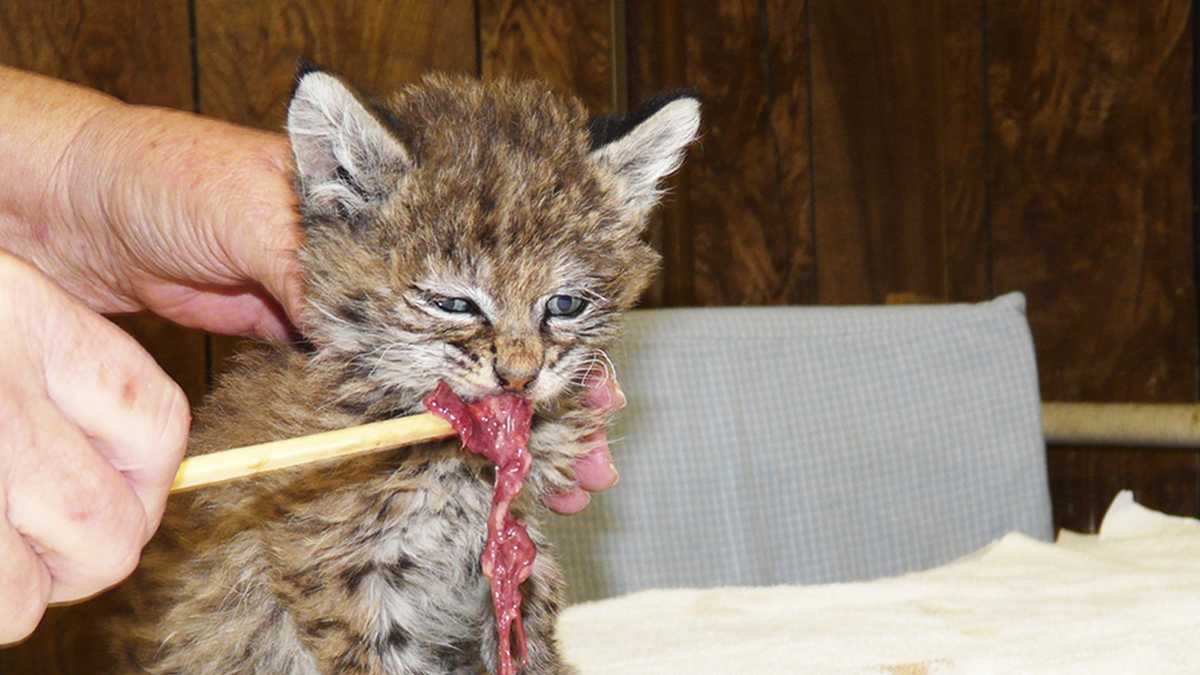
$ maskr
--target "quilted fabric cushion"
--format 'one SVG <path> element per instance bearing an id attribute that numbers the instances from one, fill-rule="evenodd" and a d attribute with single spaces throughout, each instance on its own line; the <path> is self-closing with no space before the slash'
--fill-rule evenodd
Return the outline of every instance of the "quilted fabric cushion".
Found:
<path id="1" fill-rule="evenodd" d="M 812 583 L 865 579 L 931 567 L 964 555 L 1013 530 L 1044 540 L 1052 535 L 1035 361 L 1022 296 L 1013 294 L 977 305 L 828 308 L 733 308 L 641 311 L 631 314 L 623 342 L 613 355 L 630 402 L 610 436 L 622 482 L 578 516 L 554 519 L 549 528 L 576 602 L 653 588 Z"/>

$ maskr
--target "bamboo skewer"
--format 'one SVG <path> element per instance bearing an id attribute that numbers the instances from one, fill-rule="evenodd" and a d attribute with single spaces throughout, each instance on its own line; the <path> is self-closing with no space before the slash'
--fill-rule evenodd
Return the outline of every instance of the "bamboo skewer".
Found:
<path id="1" fill-rule="evenodd" d="M 303 464 L 388 450 L 453 436 L 454 432 L 449 424 L 435 415 L 424 413 L 411 416 L 311 435 L 238 448 L 187 458 L 181 465 L 171 489 L 173 493 Z M 1095 445 L 1200 448 L 1200 404 L 1115 404 L 1047 402 L 1042 404 L 1043 434 L 1049 445 Z"/>
<path id="2" fill-rule="evenodd" d="M 171 489 L 172 493 L 179 492 L 275 470 L 325 460 L 382 451 L 454 436 L 452 426 L 430 412 L 406 417 L 305 436 L 227 450 L 187 458 L 181 464 Z"/>

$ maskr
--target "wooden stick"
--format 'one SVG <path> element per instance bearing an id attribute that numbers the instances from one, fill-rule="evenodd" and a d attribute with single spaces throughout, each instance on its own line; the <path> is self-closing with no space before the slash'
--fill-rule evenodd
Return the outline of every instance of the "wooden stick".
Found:
<path id="1" fill-rule="evenodd" d="M 1043 432 L 1048 445 L 1095 445 L 1176 448 L 1200 448 L 1200 405 L 1185 404 L 1073 403 L 1047 402 L 1042 404 Z"/>
<path id="2" fill-rule="evenodd" d="M 181 465 L 171 489 L 173 493 L 280 469 L 320 461 L 382 451 L 454 436 L 452 426 L 430 412 L 406 417 L 316 434 L 227 450 L 188 458 Z"/>
<path id="3" fill-rule="evenodd" d="M 188 458 L 181 465 L 171 489 L 173 493 L 294 466 L 392 449 L 453 436 L 454 432 L 449 424 L 431 413 L 416 415 L 317 434 L 239 448 Z M 1200 405 L 1182 404 L 1140 404 L 1047 402 L 1042 405 L 1043 429 L 1047 445 L 1092 445 L 1200 448 Z"/>

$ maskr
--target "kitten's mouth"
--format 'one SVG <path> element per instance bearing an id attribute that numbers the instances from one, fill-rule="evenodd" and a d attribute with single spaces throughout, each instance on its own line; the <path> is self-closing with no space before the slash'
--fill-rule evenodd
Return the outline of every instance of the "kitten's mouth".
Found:
<path id="1" fill-rule="evenodd" d="M 560 397 L 545 399 L 537 399 L 528 395 L 497 388 L 478 393 L 473 392 L 469 393 L 460 392 L 450 386 L 450 388 L 465 404 L 474 405 L 486 400 L 500 397 L 517 399 L 527 404 L 533 412 L 534 419 L 544 419 L 548 414 L 552 416 L 564 400 Z M 424 395 L 423 400 L 436 390 L 432 388 Z M 425 408 L 424 412 L 433 412 Z"/>

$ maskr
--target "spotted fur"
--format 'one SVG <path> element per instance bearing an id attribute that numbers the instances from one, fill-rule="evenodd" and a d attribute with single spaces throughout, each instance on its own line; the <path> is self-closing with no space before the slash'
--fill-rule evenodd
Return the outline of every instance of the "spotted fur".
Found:
<path id="1" fill-rule="evenodd" d="M 289 129 L 297 164 L 296 186 L 306 240 L 299 254 L 306 282 L 305 344 L 244 353 L 199 412 L 189 455 L 420 412 L 420 399 L 441 379 L 469 398 L 517 387 L 534 402 L 533 471 L 518 507 L 541 551 L 524 591 L 531 673 L 568 673 L 553 638 L 564 582 L 536 522 L 541 496 L 570 484 L 570 462 L 588 450 L 587 436 L 606 421 L 580 404 L 583 378 L 605 371 L 604 349 L 617 336 L 619 315 L 633 304 L 654 272 L 658 256 L 639 239 L 660 178 L 675 167 L 697 128 L 695 100 L 678 98 L 658 103 L 634 125 L 593 148 L 583 107 L 534 83 L 491 83 L 434 75 L 377 103 L 366 102 L 335 77 L 314 69 L 303 73 L 289 111 Z M 480 568 L 493 473 L 485 463 L 449 441 L 327 465 L 285 471 L 175 498 L 135 577 L 120 590 L 125 612 L 107 623 L 120 672 L 205 674 L 270 673 L 418 674 L 495 671 L 496 638 L 487 585 Z M 557 294 L 583 299 L 587 306 L 575 317 L 550 316 L 546 303 Z M 455 313 L 439 308 L 449 298 L 466 299 L 477 313 Z"/>

